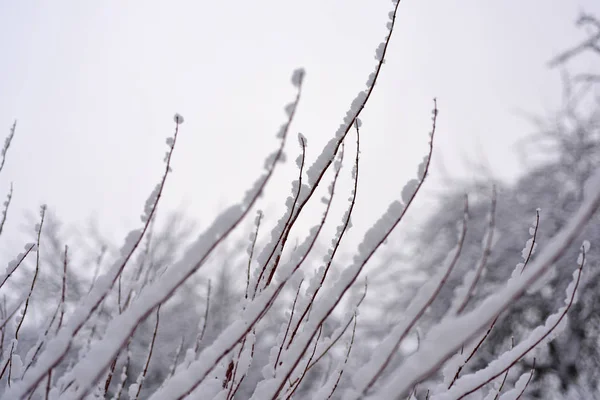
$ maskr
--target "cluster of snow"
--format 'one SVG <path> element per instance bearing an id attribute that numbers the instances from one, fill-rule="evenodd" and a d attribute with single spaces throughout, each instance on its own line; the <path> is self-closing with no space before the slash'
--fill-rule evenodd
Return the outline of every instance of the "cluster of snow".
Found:
<path id="1" fill-rule="evenodd" d="M 350 263 L 334 275 L 329 273 L 340 243 L 350 227 L 356 192 L 355 187 L 351 190 L 348 207 L 336 229 L 326 253 L 306 282 L 307 272 L 300 268 L 313 249 L 326 221 L 343 161 L 343 144 L 351 127 L 361 128 L 359 116 L 368 101 L 385 58 L 396 15 L 398 0 L 394 0 L 387 35 L 375 52 L 377 67 L 369 76 L 366 90 L 360 92 L 352 102 L 339 128 L 306 173 L 309 182 L 304 182 L 304 151 L 308 140 L 300 133 L 298 137 L 302 153 L 296 161 L 300 174 L 292 184 L 285 211 L 271 232 L 270 241 L 262 248 L 256 260 L 252 260 L 262 215 L 259 211 L 254 222 L 257 229 L 249 236 L 247 282 L 248 288 L 231 323 L 219 332 L 211 343 L 202 342 L 206 319 L 200 318 L 196 347 L 185 349 L 182 339 L 175 351 L 177 356 L 161 386 L 150 395 L 149 400 L 194 399 L 230 399 L 235 388 L 251 369 L 260 335 L 260 323 L 271 311 L 285 289 L 293 288 L 296 294 L 290 310 L 275 328 L 274 341 L 251 399 L 256 400 L 292 397 L 309 370 L 339 342 L 344 344 L 342 357 L 332 357 L 331 369 L 312 395 L 312 399 L 328 399 L 337 390 L 342 376 L 346 371 L 355 336 L 355 324 L 350 339 L 347 330 L 357 318 L 361 298 L 344 313 L 335 329 L 325 330 L 325 323 L 339 308 L 341 300 L 355 284 L 366 265 L 404 217 L 426 178 L 433 149 L 432 144 L 438 110 L 434 108 L 429 151 L 417 168 L 417 177 L 406 182 L 398 197 L 365 234 Z M 263 173 L 246 193 L 242 201 L 220 213 L 174 265 L 157 270 L 158 279 L 121 283 L 126 267 L 147 231 L 160 199 L 183 117 L 175 113 L 176 135 L 167 139 L 166 172 L 147 199 L 141 220 L 144 226 L 128 234 L 116 260 L 61 323 L 67 306 L 61 302 L 57 309 L 60 319 L 48 318 L 48 328 L 22 358 L 18 353 L 18 329 L 26 315 L 26 308 L 34 286 L 4 316 L 0 329 L 17 320 L 16 333 L 3 350 L 1 368 L 10 370 L 3 399 L 24 399 L 47 382 L 48 398 L 65 400 L 105 398 L 105 383 L 115 375 L 115 400 L 124 392 L 137 400 L 146 379 L 146 369 L 140 372 L 132 384 L 126 367 L 114 370 L 118 356 L 133 357 L 127 344 L 140 324 L 156 311 L 156 327 L 161 306 L 200 269 L 215 250 L 252 210 L 279 162 L 285 159 L 284 144 L 298 106 L 305 72 L 298 68 L 290 79 L 297 90 L 296 99 L 284 108 L 287 119 L 278 132 L 281 146 L 266 158 Z M 531 236 L 521 254 L 523 259 L 504 286 L 469 309 L 465 308 L 485 267 L 485 259 L 495 240 L 493 208 L 489 216 L 489 228 L 482 241 L 483 255 L 479 265 L 468 273 L 454 295 L 448 314 L 427 332 L 416 350 L 398 364 L 391 363 L 403 342 L 417 331 L 417 325 L 448 279 L 460 255 L 467 228 L 468 216 L 466 204 L 462 224 L 458 224 L 458 243 L 446 256 L 438 273 L 426 281 L 413 298 L 400 320 L 395 322 L 383 341 L 372 349 L 365 363 L 353 371 L 342 395 L 344 399 L 388 399 L 408 396 L 415 386 L 440 369 L 444 375 L 444 381 L 432 390 L 432 400 L 460 399 L 494 381 L 532 350 L 553 339 L 564 328 L 567 312 L 577 300 L 577 291 L 590 243 L 583 242 L 572 281 L 566 290 L 565 304 L 511 349 L 480 370 L 460 376 L 461 369 L 476 350 L 486 331 L 510 305 L 550 271 L 554 263 L 572 243 L 600 205 L 600 175 L 599 171 L 586 186 L 584 203 L 565 228 L 533 259 L 538 220 L 528 229 Z M 321 202 L 325 204 L 323 215 L 285 261 L 281 258 L 291 230 L 332 164 L 336 173 Z M 105 301 L 115 290 L 119 291 L 118 313 L 110 316 L 101 333 L 78 348 L 77 354 L 60 376 L 52 378 L 52 372 L 64 361 L 87 325 L 96 326 Z M 31 244 L 9 264 L 0 281 L 0 289 L 30 253 L 40 251 L 37 243 Z M 500 399 L 518 399 L 531 378 L 531 373 L 525 373 Z M 360 148 L 357 140 L 357 155 L 352 170 L 352 180 L 357 183 Z M 149 365 L 154 344 L 154 336 L 146 351 Z M 40 237 L 45 210 L 43 205 L 37 232 Z M 486 398 L 498 398 L 498 391 L 493 386 Z M 122 291 L 130 297 L 125 305 L 120 303 Z"/>
<path id="2" fill-rule="evenodd" d="M 553 264 L 573 242 L 576 237 L 600 205 L 600 171 L 589 180 L 588 187 L 596 188 L 595 192 L 589 189 L 587 197 L 577 213 L 563 230 L 558 233 L 520 275 L 512 278 L 501 288 L 470 311 L 458 316 L 445 319 L 431 329 L 421 342 L 418 350 L 390 374 L 390 376 L 370 399 L 394 398 L 399 393 L 409 393 L 415 384 L 442 366 L 444 362 L 464 344 L 486 329 L 496 316 L 500 314 Z M 513 362 L 515 356 L 513 352 L 508 356 L 504 356 L 486 369 L 459 379 L 449 391 L 438 395 L 437 399 L 453 399 L 467 387 L 471 388 L 475 385 L 485 382 L 484 377 L 491 375 L 490 371 L 498 372 L 503 370 L 508 362 Z M 530 335 L 530 339 L 515 347 L 521 351 L 545 333 L 557 318 L 555 314 L 548 319 L 545 325 L 533 331 Z"/>

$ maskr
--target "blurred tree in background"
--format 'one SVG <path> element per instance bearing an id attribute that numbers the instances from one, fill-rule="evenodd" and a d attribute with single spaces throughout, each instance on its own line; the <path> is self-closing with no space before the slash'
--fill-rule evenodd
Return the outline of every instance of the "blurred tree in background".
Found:
<path id="1" fill-rule="evenodd" d="M 428 313 L 430 324 L 440 319 L 449 307 L 454 290 L 466 274 L 484 261 L 485 266 L 475 292 L 475 298 L 482 299 L 502 286 L 510 276 L 515 265 L 523 261 L 521 251 L 530 234 L 527 229 L 535 220 L 539 207 L 539 224 L 536 236 L 537 245 L 544 247 L 550 238 L 563 228 L 581 204 L 586 180 L 600 167 L 600 20 L 591 15 L 583 14 L 577 24 L 588 29 L 589 36 L 583 41 L 555 58 L 549 65 L 563 70 L 563 102 L 559 111 L 549 116 L 534 118 L 536 133 L 520 144 L 522 158 L 541 160 L 513 185 L 495 183 L 495 193 L 490 181 L 455 186 L 440 196 L 440 205 L 426 223 L 418 237 L 414 259 L 419 273 L 433 274 L 457 241 L 456 224 L 462 216 L 466 192 L 469 199 L 469 222 L 465 242 L 455 271 Z M 553 399 L 583 399 L 600 398 L 600 292 L 600 258 L 598 248 L 600 241 L 600 215 L 596 215 L 581 236 L 593 244 L 583 276 L 581 299 L 569 313 L 567 330 L 535 354 L 528 355 L 518 364 L 521 372 L 531 369 L 536 356 L 534 379 L 527 394 L 530 398 Z M 542 283 L 530 289 L 530 294 L 521 298 L 501 316 L 482 345 L 471 367 L 476 371 L 511 346 L 511 337 L 517 339 L 548 317 L 563 301 L 562 294 L 570 281 L 578 250 L 574 247 L 562 257 Z M 568 74 L 565 69 L 584 57 L 594 67 L 582 73 Z M 487 240 L 492 231 L 491 248 Z M 405 293 L 413 293 L 405 287 Z"/>

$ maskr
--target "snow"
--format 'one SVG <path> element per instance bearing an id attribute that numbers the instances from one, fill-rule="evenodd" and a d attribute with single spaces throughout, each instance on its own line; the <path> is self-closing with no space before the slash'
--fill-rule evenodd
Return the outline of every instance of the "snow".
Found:
<path id="1" fill-rule="evenodd" d="M 249 303 L 244 311 L 237 320 L 226 328 L 215 340 L 211 346 L 206 348 L 198 355 L 197 360 L 191 363 L 188 369 L 179 371 L 170 379 L 166 382 L 164 386 L 151 396 L 150 400 L 174 399 L 178 398 L 194 388 L 216 365 L 238 342 L 246 333 L 250 329 L 252 324 L 258 319 L 271 300 L 274 295 L 279 292 L 277 285 L 272 285 L 267 288 L 253 301 Z"/>
<path id="2" fill-rule="evenodd" d="M 178 125 L 182 124 L 184 122 L 184 118 L 180 114 L 176 113 L 173 118 L 175 123 Z"/>
<path id="3" fill-rule="evenodd" d="M 590 242 L 588 240 L 584 240 L 583 243 L 583 249 L 586 253 L 589 252 L 590 248 Z"/>
<path id="4" fill-rule="evenodd" d="M 298 133 L 298 140 L 301 148 L 306 147 L 308 144 L 308 140 L 302 133 Z"/>
<path id="5" fill-rule="evenodd" d="M 162 186 L 159 182 L 155 187 L 147 199 L 145 204 L 144 213 L 141 217 L 141 222 L 146 223 L 152 215 L 153 209 L 158 199 Z"/>
<path id="6" fill-rule="evenodd" d="M 297 88 L 299 88 L 302 84 L 305 75 L 305 71 L 303 68 L 299 68 L 294 71 L 292 75 L 291 81 L 293 85 Z"/>
<path id="7" fill-rule="evenodd" d="M 537 246 L 537 242 L 534 246 L 534 238 L 530 238 L 526 243 L 525 247 L 522 250 L 521 255 L 524 260 L 527 260 L 529 253 L 534 254 Z M 531 228 L 530 231 L 531 233 Z"/>
<path id="8" fill-rule="evenodd" d="M 531 375 L 531 371 L 526 373 L 522 374 L 516 383 L 514 388 L 508 391 L 498 398 L 500 400 L 515 400 L 519 399 L 522 393 L 525 389 L 529 382 Z"/>
<path id="9" fill-rule="evenodd" d="M 377 61 L 381 61 L 383 59 L 385 47 L 386 47 L 386 42 L 382 42 L 376 49 L 375 58 Z M 388 24 L 388 30 L 391 29 L 391 22 L 389 26 Z"/>
<path id="10" fill-rule="evenodd" d="M 177 263 L 164 272 L 160 280 L 150 284 L 137 297 L 127 310 L 112 319 L 106 328 L 104 338 L 92 343 L 88 352 L 72 369 L 79 388 L 73 396 L 77 399 L 91 389 L 114 358 L 120 351 L 134 330 L 138 323 L 169 297 L 187 278 L 199 268 L 214 248 L 215 243 L 228 233 L 246 214 L 254 203 L 262 186 L 270 176 L 268 173 L 258 179 L 247 193 L 242 203 L 228 208 L 217 217 L 213 223 L 194 243 Z M 40 356 L 36 365 L 29 370 L 23 380 L 12 386 L 6 394 L 7 398 L 20 398 L 43 379 L 47 370 L 57 364 L 68 350 L 75 335 L 111 289 L 131 251 L 140 240 L 141 230 L 134 230 L 127 237 L 121 251 L 122 257 L 110 268 L 108 273 L 98 278 L 92 290 L 58 333 L 48 344 L 47 349 Z M 245 309 L 250 315 L 247 320 L 241 320 L 230 330 L 239 335 L 246 330 L 250 323 L 262 315 L 269 294 L 274 295 L 272 288 L 258 299 L 261 303 Z M 213 346 L 211 355 L 204 359 L 203 369 L 207 375 L 222 356 L 222 348 Z M 150 216 L 150 200 L 146 204 L 143 220 L 147 221 Z M 229 345 L 235 335 L 226 333 L 222 341 Z M 158 196 L 155 188 L 149 199 L 154 199 Z M 302 73 L 296 77 L 301 81 Z M 64 393 L 67 399 L 72 395 Z M 176 122 L 182 120 L 176 116 Z"/>
<path id="11" fill-rule="evenodd" d="M 373 350 L 371 358 L 365 365 L 356 371 L 352 378 L 354 389 L 354 393 L 348 392 L 344 397 L 348 399 L 354 399 L 360 397 L 383 370 L 390 360 L 390 356 L 396 353 L 401 343 L 407 336 L 446 280 L 455 264 L 455 260 L 461 250 L 458 243 L 455 248 L 450 251 L 436 275 L 426 281 L 416 294 L 403 314 L 402 318 L 394 327 L 388 336 Z M 459 233 L 462 237 L 463 228 Z M 466 224 L 466 220 L 463 220 L 463 224 Z M 459 236 L 459 243 L 461 239 Z"/>
<path id="12" fill-rule="evenodd" d="M 408 394 L 414 385 L 428 376 L 461 347 L 465 341 L 471 339 L 488 327 L 492 320 L 505 309 L 518 297 L 556 261 L 572 243 L 583 227 L 589 220 L 600 204 L 600 170 L 589 180 L 587 194 L 578 212 L 560 232 L 550 240 L 547 246 L 519 277 L 510 279 L 506 285 L 490 296 L 471 311 L 457 317 L 447 318 L 431 329 L 427 335 L 421 342 L 420 348 L 403 362 L 373 395 L 370 399 L 393 398 Z M 451 393 L 437 398 L 438 400 L 456 398 L 454 391 L 463 386 L 457 381 Z M 530 337 L 539 334 L 541 327 L 531 332 Z M 489 368 L 497 368 L 499 364 L 490 364 Z M 460 379 L 473 380 L 464 376 Z M 495 362 L 507 361 L 502 358 Z M 484 370 L 477 372 L 484 374 Z"/>
<path id="13" fill-rule="evenodd" d="M 253 394 L 252 399 L 256 400 L 275 397 L 280 388 L 293 372 L 302 356 L 310 346 L 322 323 L 337 305 L 342 297 L 355 281 L 366 263 L 371 257 L 382 241 L 398 223 L 405 211 L 405 206 L 400 202 L 393 202 L 388 209 L 367 233 L 358 248 L 358 252 L 354 257 L 352 265 L 344 268 L 338 279 L 329 289 L 327 295 L 316 299 L 311 310 L 311 317 L 304 325 L 302 333 L 298 335 L 280 360 L 275 377 L 261 381 Z"/>
<path id="14" fill-rule="evenodd" d="M 420 181 L 416 179 L 413 179 L 408 182 L 407 183 L 402 190 L 402 201 L 405 203 L 409 203 L 416 192 L 419 186 Z"/>
<path id="15" fill-rule="evenodd" d="M 6 281 L 15 271 L 18 267 L 24 260 L 31 251 L 36 251 L 38 246 L 34 243 L 30 243 L 25 246 L 25 252 L 19 254 L 12 260 L 8 264 L 5 273 L 0 278 L 0 287 L 2 287 Z"/>
<path id="16" fill-rule="evenodd" d="M 452 313 L 429 331 L 416 351 L 378 385 L 368 398 L 380 400 L 405 396 L 420 382 L 445 363 L 445 384 L 464 362 L 468 351 L 450 358 L 468 341 L 472 347 L 492 321 L 518 297 L 550 272 L 553 264 L 571 244 L 600 204 L 600 171 L 586 186 L 584 203 L 574 218 L 549 243 L 526 270 L 521 262 L 506 284 L 472 310 L 460 315 Z M 139 323 L 171 296 L 189 276 L 199 269 L 218 243 L 245 217 L 268 179 L 275 163 L 284 159 L 281 148 L 265 161 L 266 173 L 257 179 L 242 201 L 221 213 L 176 264 L 162 272 L 161 279 L 151 283 L 137 296 L 129 308 L 108 323 L 103 338 L 91 343 L 67 375 L 75 380 L 72 388 L 60 394 L 65 399 L 95 398 L 101 387 L 99 382 L 111 361 L 119 354 Z M 281 262 L 272 284 L 253 294 L 231 324 L 207 347 L 198 356 L 192 348 L 187 350 L 184 362 L 174 367 L 174 374 L 149 400 L 177 399 L 189 394 L 191 398 L 225 398 L 226 392 L 216 378 L 234 356 L 239 363 L 239 379 L 252 364 L 252 348 L 256 338 L 253 328 L 285 286 L 300 286 L 305 274 L 298 268 L 313 245 L 321 226 L 312 226 L 302 244 L 292 253 L 289 261 Z M 301 374 L 307 350 L 314 343 L 316 355 L 324 351 L 345 325 L 340 325 L 331 336 L 319 340 L 323 324 L 358 277 L 367 262 L 402 218 L 424 178 L 430 158 L 429 153 L 419 165 L 417 179 L 410 180 L 401 191 L 401 201 L 392 202 L 388 209 L 365 235 L 350 265 L 343 269 L 327 293 L 311 301 L 334 255 L 331 248 L 324 259 L 326 264 L 319 267 L 298 300 L 298 310 L 311 306 L 311 314 L 288 349 L 284 350 L 277 371 L 270 364 L 265 367 L 265 380 L 258 385 L 251 399 L 260 400 L 282 395 L 280 389 L 296 375 Z M 22 398 L 46 376 L 47 371 L 59 363 L 84 323 L 95 317 L 98 307 L 114 284 L 130 254 L 140 241 L 143 230 L 134 230 L 127 237 L 121 251 L 121 257 L 96 283 L 69 320 L 49 342 L 36 364 L 5 393 L 6 398 Z M 403 316 L 385 339 L 373 352 L 369 361 L 355 371 L 352 381 L 354 387 L 344 394 L 344 399 L 361 398 L 369 384 L 380 375 L 446 280 L 461 249 L 457 247 L 447 255 L 443 268 L 420 289 Z M 372 72 L 367 83 L 368 90 L 360 92 L 354 100 L 337 132 L 308 171 L 308 184 L 296 179 L 292 184 L 292 194 L 286 200 L 287 211 L 271 232 L 271 241 L 258 257 L 259 264 L 274 267 L 269 254 L 281 255 L 279 239 L 288 222 L 298 216 L 302 208 L 294 207 L 309 199 L 329 166 L 341 167 L 337 151 L 353 123 L 360 127 L 359 115 L 375 82 L 376 72 Z M 519 343 L 483 369 L 458 379 L 450 390 L 434 394 L 433 399 L 443 400 L 456 398 L 501 373 L 533 346 L 548 341 L 558 334 L 566 322 L 565 313 L 577 298 L 576 287 L 581 275 L 580 268 L 573 273 L 573 280 L 567 288 L 565 305 Z M 334 370 L 314 398 L 327 399 L 345 367 L 346 361 L 336 363 Z M 500 399 L 517 399 L 532 375 L 524 373 L 513 388 Z M 160 183 L 146 201 L 142 222 L 148 222 L 160 193 Z M 470 271 L 454 297 L 460 300 L 468 297 L 467 284 L 476 280 L 476 271 Z M 535 251 L 534 240 L 530 237 L 520 255 L 525 261 Z M 292 84 L 300 89 L 305 73 L 301 68 L 292 73 Z M 583 268 L 590 243 L 585 240 L 576 263 Z M 35 246 L 31 245 L 7 269 L 9 275 Z M 135 398 L 143 377 L 139 375 L 137 382 L 129 386 L 129 398 Z M 14 372 L 18 375 L 24 366 L 16 353 L 12 358 Z M 376 60 L 383 62 L 387 41 L 376 49 Z M 284 111 L 291 119 L 298 101 L 287 105 Z M 344 224 L 338 226 L 332 244 L 336 244 L 344 231 Z M 278 137 L 284 138 L 291 121 L 279 129 Z M 183 123 L 183 117 L 175 113 L 174 120 L 177 125 Z M 343 318 L 350 322 L 356 315 L 353 310 Z M 283 343 L 285 333 L 281 330 L 277 343 Z M 121 386 L 127 377 L 125 367 L 121 376 Z M 486 232 L 483 245 L 494 232 Z M 175 138 L 168 138 L 167 145 L 173 146 Z M 258 226 L 262 215 L 259 211 L 255 221 Z M 305 145 L 305 138 L 299 134 L 300 145 Z M 350 222 L 350 210 L 342 218 Z M 528 232 L 534 236 L 536 228 L 530 227 Z M 390 12 L 390 20 L 394 20 L 395 12 Z M 324 196 L 321 201 L 328 203 L 330 199 Z M 54 388 L 51 396 L 59 396 Z M 333 183 L 328 192 L 333 195 Z M 249 239 L 256 240 L 256 232 Z M 355 166 L 352 176 L 358 174 Z"/>
<path id="17" fill-rule="evenodd" d="M 139 384 L 138 383 L 134 383 L 130 385 L 128 391 L 128 395 L 130 399 L 135 399 L 138 397 L 136 396 L 139 386 Z"/>
<path id="18" fill-rule="evenodd" d="M 426 155 L 421 162 L 418 167 L 418 171 L 417 173 L 418 177 L 422 179 L 424 176 L 427 166 L 429 162 L 429 155 Z"/>
<path id="19" fill-rule="evenodd" d="M 107 328 L 104 338 L 97 342 L 93 343 L 88 354 L 74 367 L 73 371 L 83 391 L 91 388 L 104 369 L 114 358 L 128 338 L 139 321 L 155 307 L 167 298 L 173 290 L 195 266 L 198 255 L 205 254 L 214 240 L 226 227 L 218 224 L 231 218 L 231 214 L 240 215 L 239 207 L 232 207 L 224 213 L 216 220 L 214 225 L 205 232 L 193 247 L 175 267 L 168 270 L 160 281 L 153 284 L 143 292 L 127 311 L 113 319 Z M 45 375 L 45 371 L 59 361 L 70 346 L 73 337 L 98 303 L 109 290 L 122 262 L 118 260 L 116 264 L 109 270 L 108 274 L 99 278 L 89 294 L 56 336 L 48 343 L 47 350 L 41 354 L 36 365 L 29 370 L 22 381 L 12 386 L 6 395 L 10 398 L 20 398 Z M 140 233 L 134 231 L 128 237 L 124 249 L 130 248 L 132 239 Z"/>
<path id="20" fill-rule="evenodd" d="M 288 118 L 292 116 L 295 110 L 296 103 L 290 103 L 284 107 L 284 110 Z"/>

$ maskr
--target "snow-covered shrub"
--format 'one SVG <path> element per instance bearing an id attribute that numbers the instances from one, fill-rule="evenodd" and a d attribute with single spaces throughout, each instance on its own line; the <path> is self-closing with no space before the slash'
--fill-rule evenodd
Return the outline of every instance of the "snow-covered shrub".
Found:
<path id="1" fill-rule="evenodd" d="M 417 175 L 400 190 L 398 199 L 375 221 L 349 262 L 334 272 L 333 265 L 351 223 L 358 188 L 360 144 L 360 114 L 370 98 L 383 67 L 399 4 L 396 0 L 388 22 L 389 33 L 376 51 L 376 70 L 368 77 L 366 89 L 356 96 L 340 126 L 312 165 L 305 164 L 306 138 L 299 134 L 298 176 L 285 207 L 266 244 L 256 240 L 256 232 L 248 239 L 246 265 L 235 264 L 236 274 L 245 274 L 245 288 L 234 294 L 225 283 L 228 279 L 218 273 L 207 287 L 205 306 L 212 302 L 220 319 L 206 323 L 210 315 L 195 304 L 185 303 L 199 294 L 188 287 L 244 220 L 250 217 L 278 165 L 285 159 L 284 150 L 300 102 L 304 71 L 296 70 L 291 77 L 298 94 L 285 109 L 288 118 L 277 133 L 281 145 L 266 159 L 264 173 L 252 184 L 241 201 L 216 216 L 212 224 L 174 261 L 158 265 L 139 263 L 167 178 L 184 117 L 175 114 L 175 133 L 168 140 L 164 175 L 149 197 L 141 218 L 142 226 L 129 234 L 111 266 L 94 278 L 89 288 L 74 302 L 68 302 L 69 252 L 65 247 L 55 308 L 50 310 L 35 339 L 22 340 L 22 334 L 37 287 L 46 207 L 41 208 L 36 240 L 10 262 L 0 283 L 0 289 L 14 294 L 3 286 L 26 258 L 35 258 L 33 274 L 27 288 L 0 306 L 2 399 L 45 398 L 49 399 L 144 398 L 155 400 L 182 399 L 330 399 L 395 399 L 424 393 L 431 399 L 458 399 L 474 394 L 482 398 L 514 399 L 520 397 L 534 371 L 522 375 L 511 389 L 503 386 L 511 367 L 535 347 L 559 334 L 569 308 L 577 301 L 577 290 L 589 243 L 583 243 L 563 305 L 542 324 L 484 368 L 461 375 L 464 366 L 478 349 L 501 314 L 533 285 L 571 245 L 600 204 L 600 172 L 590 178 L 580 210 L 533 259 L 537 224 L 530 227 L 531 238 L 524 244 L 523 261 L 516 266 L 508 282 L 480 302 L 473 305 L 472 294 L 486 261 L 477 264 L 455 291 L 448 313 L 419 338 L 418 346 L 409 354 L 399 351 L 402 343 L 414 340 L 416 325 L 442 289 L 458 260 L 465 232 L 468 207 L 465 200 L 465 218 L 458 225 L 458 246 L 449 252 L 438 273 L 422 286 L 401 317 L 378 344 L 371 347 L 366 339 L 356 335 L 358 310 L 363 298 L 349 296 L 351 289 L 364 285 L 357 279 L 415 201 L 428 174 L 439 114 L 435 101 L 429 138 L 429 151 L 417 169 Z M 356 146 L 351 175 L 352 185 L 345 212 L 339 221 L 324 257 L 317 263 L 312 256 L 330 218 L 331 203 L 339 190 L 344 147 Z M 322 202 L 323 215 L 297 244 L 291 245 L 290 234 L 305 217 L 307 204 Z M 161 336 L 162 326 L 182 317 L 190 320 L 182 338 Z M 133 349 L 132 340 L 139 329 L 149 333 L 143 346 Z M 156 353 L 161 339 L 172 345 L 171 359 Z M 443 371 L 443 381 L 420 388 L 437 371 Z M 486 252 L 492 244 L 490 229 L 483 241 Z M 327 189 L 322 200 L 315 196 L 321 186 Z M 2 155 L 6 153 L 15 129 L 14 125 Z M 260 229 L 262 213 L 255 218 L 256 231 Z"/>

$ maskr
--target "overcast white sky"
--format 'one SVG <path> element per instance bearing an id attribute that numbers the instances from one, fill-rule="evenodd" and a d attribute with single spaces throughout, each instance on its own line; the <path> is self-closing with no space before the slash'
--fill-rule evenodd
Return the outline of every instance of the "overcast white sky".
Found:
<path id="1" fill-rule="evenodd" d="M 18 131 L 0 182 L 0 190 L 7 191 L 11 180 L 15 183 L 14 206 L 9 228 L 15 230 L 24 210 L 36 211 L 40 203 L 47 203 L 67 222 L 81 224 L 94 214 L 105 233 L 120 234 L 138 226 L 143 204 L 162 173 L 166 137 L 172 135 L 175 111 L 186 117 L 163 205 L 169 209 L 185 203 L 187 214 L 206 222 L 217 209 L 240 198 L 262 169 L 264 157 L 276 147 L 275 133 L 284 119 L 283 107 L 294 98 L 289 76 L 296 67 L 304 67 L 308 73 L 294 132 L 302 131 L 309 140 L 309 157 L 314 157 L 337 128 L 355 95 L 362 89 L 375 64 L 374 51 L 384 37 L 390 0 L 320 0 L 292 1 L 260 0 L 236 2 L 178 0 L 172 1 L 67 1 L 35 2 L 0 0 L 0 126 L 6 135 L 14 119 L 18 119 Z M 533 129 L 518 111 L 541 112 L 559 104 L 560 84 L 558 71 L 546 68 L 547 60 L 582 37 L 573 23 L 580 10 L 600 12 L 598 0 L 403 0 L 384 70 L 371 102 L 363 114 L 362 159 L 359 222 L 380 214 L 399 193 L 405 181 L 413 176 L 426 150 L 433 96 L 439 98 L 440 116 L 436 150 L 450 174 L 467 175 L 461 162 L 464 156 L 488 162 L 496 176 L 512 180 L 522 169 L 511 145 Z M 284 202 L 294 169 L 281 173 L 274 184 L 280 189 L 268 203 Z M 287 154 L 293 159 L 298 151 L 294 136 Z"/>

